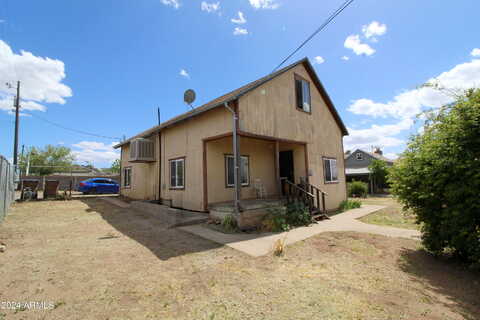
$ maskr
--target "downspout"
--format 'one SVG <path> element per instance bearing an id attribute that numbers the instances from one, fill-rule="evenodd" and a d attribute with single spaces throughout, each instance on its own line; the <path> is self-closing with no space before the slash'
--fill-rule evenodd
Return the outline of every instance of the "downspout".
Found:
<path id="1" fill-rule="evenodd" d="M 234 166 L 234 213 L 237 218 L 240 212 L 240 184 L 239 173 L 240 169 L 239 165 L 240 161 L 239 154 L 238 131 L 238 115 L 233 109 L 229 107 L 227 102 L 224 103 L 225 108 L 231 112 L 233 117 L 233 130 L 232 134 L 233 138 L 233 144 Z"/>
<path id="2" fill-rule="evenodd" d="M 161 140 L 161 131 L 159 131 L 158 134 L 158 140 L 159 144 L 158 149 L 158 191 L 158 200 L 161 205 L 162 203 L 162 199 L 161 195 L 162 189 L 162 178 L 161 180 L 162 173 L 162 165 L 161 156 L 162 154 L 161 149 L 162 145 Z"/>

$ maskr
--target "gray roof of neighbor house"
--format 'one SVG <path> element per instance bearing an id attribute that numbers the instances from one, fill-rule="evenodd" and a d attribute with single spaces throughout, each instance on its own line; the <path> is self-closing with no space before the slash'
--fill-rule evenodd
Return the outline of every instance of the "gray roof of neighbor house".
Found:
<path id="1" fill-rule="evenodd" d="M 320 92 L 327 106 L 331 112 L 344 135 L 348 135 L 347 129 L 340 117 L 327 93 L 315 72 L 307 57 L 300 60 L 286 67 L 268 75 L 245 85 L 190 111 L 173 118 L 138 134 L 114 146 L 114 148 L 118 148 L 136 138 L 146 137 L 162 129 L 166 128 L 215 108 L 222 106 L 227 102 L 227 103 L 235 100 L 254 89 L 300 64 L 303 64 Z"/>
<path id="2" fill-rule="evenodd" d="M 344 159 L 346 159 L 357 152 L 360 151 L 369 155 L 379 160 L 382 160 L 386 162 L 391 163 L 393 164 L 395 161 L 391 159 L 384 157 L 384 156 L 374 152 L 368 152 L 361 149 L 356 149 L 355 151 L 348 153 L 350 154 L 345 153 L 344 155 Z"/>

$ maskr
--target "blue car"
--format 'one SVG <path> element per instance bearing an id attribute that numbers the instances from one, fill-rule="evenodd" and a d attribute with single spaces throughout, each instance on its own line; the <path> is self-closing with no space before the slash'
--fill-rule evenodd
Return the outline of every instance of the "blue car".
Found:
<path id="1" fill-rule="evenodd" d="M 78 190 L 84 194 L 98 194 L 102 193 L 107 194 L 113 194 L 119 192 L 119 184 L 115 181 L 111 179 L 105 178 L 93 178 L 86 180 L 79 183 Z"/>

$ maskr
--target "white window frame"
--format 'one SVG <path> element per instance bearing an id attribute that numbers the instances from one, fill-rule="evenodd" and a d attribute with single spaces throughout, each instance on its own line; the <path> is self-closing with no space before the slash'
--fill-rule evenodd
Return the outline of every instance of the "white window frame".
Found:
<path id="1" fill-rule="evenodd" d="M 296 74 L 294 75 L 295 85 L 295 93 L 296 97 L 295 98 L 295 102 L 297 109 L 301 110 L 307 113 L 311 113 L 311 103 L 312 105 L 311 98 L 311 94 L 310 81 L 307 80 L 300 76 Z M 296 84 L 298 80 L 300 82 L 301 90 L 300 95 L 301 93 L 301 106 L 298 105 L 299 100 L 298 102 L 299 97 L 298 96 L 299 92 L 297 92 L 297 88 Z M 308 94 L 308 98 L 307 100 L 307 96 Z"/>
<path id="2" fill-rule="evenodd" d="M 169 181 L 170 185 L 170 189 L 182 190 L 185 189 L 185 159 L 183 156 L 182 158 L 170 159 L 169 162 L 170 177 Z M 180 185 L 180 179 L 178 175 L 178 163 L 182 163 L 182 182 Z M 175 174 L 175 185 L 172 185 L 172 178 L 173 178 L 172 174 Z M 172 172 L 172 163 L 175 163 L 175 172 Z"/>
<path id="3" fill-rule="evenodd" d="M 123 168 L 123 172 L 122 183 L 124 188 L 129 188 L 131 187 L 132 167 L 125 167 Z M 128 175 L 127 173 L 128 171 Z M 128 176 L 128 180 L 127 178 Z"/>
<path id="4" fill-rule="evenodd" d="M 324 160 L 324 182 L 327 183 L 337 183 L 338 181 L 338 174 L 337 159 L 335 158 L 330 158 L 324 157 L 323 162 Z M 330 180 L 327 176 L 327 165 L 329 166 L 330 174 Z M 336 172 L 335 173 L 335 174 L 332 173 Z M 336 179 L 333 178 L 336 177 Z"/>
<path id="5" fill-rule="evenodd" d="M 242 180 L 242 161 L 246 161 L 247 166 L 246 167 L 246 182 L 242 183 L 241 182 L 241 186 L 249 186 L 250 184 L 250 175 L 249 177 L 250 161 L 249 156 L 243 155 L 244 156 L 240 156 L 240 180 Z M 226 177 L 225 178 L 225 182 L 227 187 L 234 187 L 234 183 L 229 184 L 228 177 L 229 167 L 229 163 L 228 159 L 232 159 L 233 162 L 235 156 L 231 155 L 225 155 L 225 173 Z"/>
<path id="6" fill-rule="evenodd" d="M 357 152 L 355 155 L 356 160 L 358 161 L 362 161 L 363 159 L 363 154 L 361 152 Z"/>

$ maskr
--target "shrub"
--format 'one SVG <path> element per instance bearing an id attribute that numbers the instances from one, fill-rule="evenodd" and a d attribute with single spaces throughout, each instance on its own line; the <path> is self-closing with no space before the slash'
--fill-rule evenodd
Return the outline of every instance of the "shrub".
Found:
<path id="1" fill-rule="evenodd" d="M 286 210 L 287 218 L 286 216 L 287 224 L 288 224 L 292 226 L 303 226 L 308 225 L 312 222 L 312 218 L 310 213 L 308 209 L 305 205 L 305 204 L 301 202 L 296 202 L 298 203 L 294 203 L 287 205 Z"/>
<path id="2" fill-rule="evenodd" d="M 269 210 L 270 212 L 264 220 L 263 225 L 263 229 L 266 231 L 271 231 L 276 232 L 283 231 L 287 231 L 294 227 L 309 225 L 312 221 L 312 218 L 308 209 L 302 202 L 295 203 L 289 204 L 284 208 L 274 208 Z"/>
<path id="3" fill-rule="evenodd" d="M 340 203 L 340 205 L 339 210 L 342 212 L 352 209 L 359 208 L 361 207 L 361 201 L 357 200 L 345 200 Z"/>
<path id="4" fill-rule="evenodd" d="M 347 184 L 348 194 L 349 197 L 366 197 L 368 192 L 368 186 L 366 183 L 359 181 L 353 181 Z"/>
<path id="5" fill-rule="evenodd" d="M 373 192 L 377 192 L 381 189 L 385 188 L 387 185 L 388 167 L 386 161 L 376 159 L 372 161 L 368 167 L 371 173 L 371 178 L 373 181 Z"/>
<path id="6" fill-rule="evenodd" d="M 265 218 L 263 222 L 263 229 L 264 231 L 275 232 L 287 231 L 291 228 L 290 227 L 287 223 L 286 214 L 286 209 L 284 208 L 271 208 L 273 209 L 269 209 L 269 213 Z"/>
<path id="7" fill-rule="evenodd" d="M 406 209 L 410 210 L 416 215 L 417 223 L 422 223 L 422 238 L 425 248 L 436 255 L 449 251 L 474 264 L 480 264 L 480 198 L 478 194 L 480 186 L 480 90 L 470 90 L 457 98 L 456 102 L 441 108 L 434 113 L 427 114 L 427 119 L 423 133 L 412 137 L 405 151 L 391 170 L 389 177 L 393 192 Z"/>
<path id="8" fill-rule="evenodd" d="M 237 223 L 233 215 L 226 215 L 223 219 L 221 223 L 221 224 L 225 231 L 230 232 L 235 231 L 237 228 Z"/>

